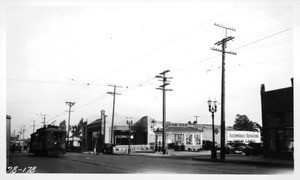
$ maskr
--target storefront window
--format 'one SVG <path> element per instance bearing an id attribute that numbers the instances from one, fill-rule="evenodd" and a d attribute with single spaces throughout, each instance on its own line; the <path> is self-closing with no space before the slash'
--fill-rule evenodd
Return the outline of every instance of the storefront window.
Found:
<path id="1" fill-rule="evenodd" d="M 196 146 L 197 145 L 201 145 L 201 135 L 197 134 L 195 135 L 194 136 Z"/>
<path id="2" fill-rule="evenodd" d="M 190 144 L 188 145 L 192 144 L 192 134 L 187 134 L 186 137 L 186 144 Z"/>
<path id="3" fill-rule="evenodd" d="M 183 134 L 176 134 L 174 135 L 175 139 L 175 145 L 182 145 L 183 143 Z"/>
<path id="4" fill-rule="evenodd" d="M 293 143 L 294 145 L 293 138 L 293 129 L 273 129 L 269 131 L 270 135 L 270 151 L 277 152 L 292 152 L 293 150 Z"/>

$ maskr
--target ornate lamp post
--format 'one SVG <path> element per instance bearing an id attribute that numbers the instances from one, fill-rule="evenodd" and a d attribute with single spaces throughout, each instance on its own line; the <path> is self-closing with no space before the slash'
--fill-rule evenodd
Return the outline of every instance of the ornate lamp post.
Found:
<path id="1" fill-rule="evenodd" d="M 128 142 L 128 156 L 130 153 L 130 142 L 131 144 L 130 140 L 131 136 L 130 138 L 131 134 L 131 126 L 133 123 L 132 118 L 128 118 L 127 116 L 126 120 L 127 118 L 127 123 L 129 127 L 129 131 Z"/>
<path id="2" fill-rule="evenodd" d="M 154 126 L 156 122 L 154 119 L 150 122 L 152 123 L 152 129 L 154 133 L 155 128 L 154 130 Z"/>
<path id="3" fill-rule="evenodd" d="M 209 98 L 208 102 L 209 112 L 213 113 L 212 114 L 212 134 L 213 146 L 211 152 L 211 159 L 216 159 L 216 155 L 215 142 L 215 135 L 214 120 L 214 113 L 217 112 L 217 103 L 216 99 L 214 102 L 213 100 L 213 105 L 212 107 L 212 102 Z"/>

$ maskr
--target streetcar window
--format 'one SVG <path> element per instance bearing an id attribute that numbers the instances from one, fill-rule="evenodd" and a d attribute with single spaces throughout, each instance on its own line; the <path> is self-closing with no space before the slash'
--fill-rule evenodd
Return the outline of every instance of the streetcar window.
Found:
<path id="1" fill-rule="evenodd" d="M 58 133 L 53 133 L 53 140 L 57 140 L 58 138 Z"/>

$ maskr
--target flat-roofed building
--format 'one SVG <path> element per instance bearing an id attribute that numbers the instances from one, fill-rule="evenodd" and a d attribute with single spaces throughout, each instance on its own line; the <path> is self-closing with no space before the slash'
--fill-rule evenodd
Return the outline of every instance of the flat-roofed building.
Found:
<path id="1" fill-rule="evenodd" d="M 293 157 L 294 139 L 294 118 L 293 114 L 294 110 L 293 103 L 293 80 L 291 78 L 292 86 L 290 87 L 268 91 L 265 91 L 265 86 L 263 83 L 261 86 L 261 101 L 262 115 L 263 135 L 264 157 L 281 157 L 288 158 Z"/>

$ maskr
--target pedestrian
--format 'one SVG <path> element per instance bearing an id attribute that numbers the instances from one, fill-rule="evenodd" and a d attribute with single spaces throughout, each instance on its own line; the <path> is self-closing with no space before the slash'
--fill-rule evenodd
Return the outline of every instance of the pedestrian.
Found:
<path id="1" fill-rule="evenodd" d="M 97 142 L 95 142 L 94 149 L 94 154 L 97 155 L 98 154 L 97 149 Z"/>

